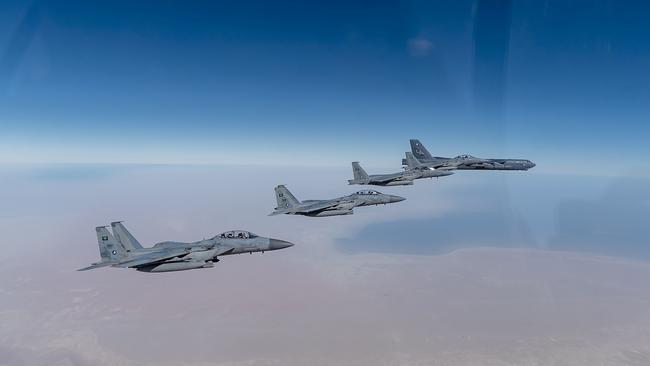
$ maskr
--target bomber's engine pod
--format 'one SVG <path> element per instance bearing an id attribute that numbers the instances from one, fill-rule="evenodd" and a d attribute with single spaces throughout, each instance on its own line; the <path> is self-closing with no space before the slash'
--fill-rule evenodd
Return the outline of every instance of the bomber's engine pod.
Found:
<path id="1" fill-rule="evenodd" d="M 337 216 L 339 215 L 348 215 L 353 214 L 353 211 L 348 209 L 349 210 L 331 210 L 319 212 L 319 213 L 313 216 L 317 217 Z"/>
<path id="2" fill-rule="evenodd" d="M 194 269 L 207 268 L 211 268 L 215 265 L 211 262 L 174 262 L 172 263 L 164 263 L 157 265 L 141 267 L 137 268 L 138 271 L 145 272 L 150 272 L 154 273 L 159 272 L 167 272 Z"/>

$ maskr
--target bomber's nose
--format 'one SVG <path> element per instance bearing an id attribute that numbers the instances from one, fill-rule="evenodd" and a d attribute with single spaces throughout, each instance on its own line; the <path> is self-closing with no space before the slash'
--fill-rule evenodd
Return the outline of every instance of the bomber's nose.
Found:
<path id="1" fill-rule="evenodd" d="M 406 198 L 400 196 L 392 195 L 390 197 L 390 201 L 391 203 L 404 201 Z"/>
<path id="2" fill-rule="evenodd" d="M 269 248 L 269 250 L 275 250 L 287 248 L 293 246 L 294 244 L 289 242 L 277 239 L 270 239 Z"/>
<path id="3" fill-rule="evenodd" d="M 534 167 L 537 165 L 531 161 L 528 161 L 528 163 L 529 169 Z"/>

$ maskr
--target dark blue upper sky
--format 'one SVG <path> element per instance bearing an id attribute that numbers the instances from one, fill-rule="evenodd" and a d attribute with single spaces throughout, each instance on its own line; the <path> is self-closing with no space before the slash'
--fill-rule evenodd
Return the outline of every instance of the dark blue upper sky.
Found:
<path id="1" fill-rule="evenodd" d="M 269 161 L 333 164 L 359 159 L 377 164 L 396 165 L 409 137 L 418 137 L 440 156 L 466 152 L 481 155 L 513 154 L 567 169 L 598 160 L 596 167 L 617 155 L 636 157 L 622 164 L 634 165 L 649 155 L 650 47 L 650 5 L 641 1 L 559 1 L 462 0 L 385 2 L 345 1 L 231 1 L 207 2 L 65 1 L 3 2 L 0 8 L 0 144 L 3 161 L 59 161 L 234 162 Z"/>

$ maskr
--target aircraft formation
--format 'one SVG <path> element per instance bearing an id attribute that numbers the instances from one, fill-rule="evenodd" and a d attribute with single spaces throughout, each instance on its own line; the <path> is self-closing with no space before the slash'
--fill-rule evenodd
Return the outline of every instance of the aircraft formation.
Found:
<path id="1" fill-rule="evenodd" d="M 81 271 L 106 267 L 132 268 L 142 272 L 166 272 L 213 267 L 220 256 L 247 253 L 271 251 L 289 247 L 294 245 L 287 241 L 259 236 L 250 232 L 241 230 L 228 231 L 208 239 L 192 242 L 167 241 L 155 244 L 151 247 L 145 248 L 136 240 L 121 222 L 111 222 L 112 234 L 105 225 L 97 227 L 96 231 L 101 261 L 81 269 Z M 470 155 L 459 155 L 452 158 L 432 156 L 418 139 L 410 139 L 411 152 L 405 152 L 405 157 L 402 161 L 403 171 L 385 174 L 367 174 L 358 161 L 352 162 L 353 178 L 347 181 L 349 185 L 399 186 L 412 185 L 416 179 L 435 178 L 453 175 L 455 170 L 527 170 L 536 166 L 530 160 L 518 159 L 477 158 Z M 404 201 L 404 197 L 382 193 L 375 190 L 363 190 L 344 196 L 332 199 L 299 201 L 283 184 L 275 187 L 277 206 L 268 216 L 284 214 L 317 217 L 352 215 L 355 207 L 382 205 Z"/>
<path id="2" fill-rule="evenodd" d="M 433 157 L 418 139 L 410 139 L 411 151 L 405 153 L 405 157 L 402 161 L 403 171 L 383 174 L 367 174 L 358 161 L 352 162 L 353 179 L 348 180 L 349 185 L 401 186 L 406 185 L 412 185 L 416 179 L 431 178 L 438 178 L 454 174 L 454 170 L 528 170 L 536 165 L 529 160 L 521 159 L 489 159 L 477 158 L 470 155 L 460 155 L 453 158 Z M 299 201 L 284 185 L 278 185 L 275 189 L 277 206 L 270 215 L 284 214 L 317 217 L 348 215 L 353 214 L 354 207 L 394 203 L 406 200 L 403 197 L 385 194 L 374 190 L 364 190 L 345 196 L 332 199 Z"/>

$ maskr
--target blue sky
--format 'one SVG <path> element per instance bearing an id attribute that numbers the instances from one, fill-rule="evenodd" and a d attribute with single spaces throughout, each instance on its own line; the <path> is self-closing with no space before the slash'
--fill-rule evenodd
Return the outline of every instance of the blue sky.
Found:
<path id="1" fill-rule="evenodd" d="M 642 2 L 488 1 L 337 2 L 245 1 L 156 3 L 119 1 L 101 4 L 78 1 L 2 2 L 0 14 L 0 151 L 3 162 L 105 162 L 302 164 L 337 165 L 356 159 L 383 166 L 397 165 L 400 154 L 408 148 L 407 138 L 418 137 L 440 156 L 467 152 L 485 156 L 506 154 L 534 159 L 540 169 L 597 171 L 606 162 L 625 170 L 646 166 L 642 160 L 648 156 L 650 77 L 646 69 L 650 56 L 650 28 L 644 16 L 650 7 Z"/>

